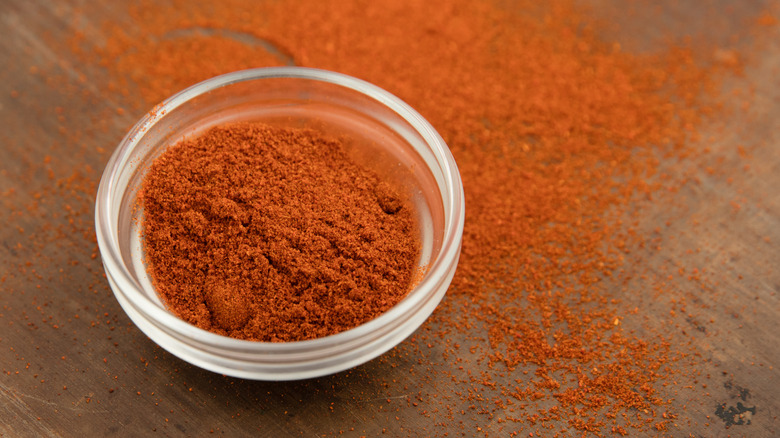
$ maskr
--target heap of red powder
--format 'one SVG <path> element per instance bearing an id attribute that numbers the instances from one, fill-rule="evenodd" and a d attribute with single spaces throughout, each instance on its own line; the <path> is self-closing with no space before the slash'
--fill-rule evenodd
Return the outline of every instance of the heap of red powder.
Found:
<path id="1" fill-rule="evenodd" d="M 419 255 L 419 243 L 412 208 L 398 190 L 349 158 L 338 140 L 327 138 L 311 130 L 274 128 L 254 122 L 216 126 L 200 136 L 173 145 L 152 163 L 142 188 L 144 248 L 154 285 L 171 309 L 184 320 L 207 330 L 247 340 L 279 342 L 304 340 L 335 334 L 371 320 L 399 302 L 409 290 Z"/>

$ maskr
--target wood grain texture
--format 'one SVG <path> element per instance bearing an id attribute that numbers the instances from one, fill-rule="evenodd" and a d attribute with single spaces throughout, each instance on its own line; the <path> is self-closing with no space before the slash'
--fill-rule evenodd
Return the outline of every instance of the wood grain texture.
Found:
<path id="1" fill-rule="evenodd" d="M 103 19 L 126 24 L 121 5 L 73 1 L 20 1 L 0 2 L 0 204 L 0 369 L 0 436 L 207 436 L 261 436 L 378 435 L 385 431 L 389 436 L 472 435 L 506 436 L 507 430 L 479 411 L 493 409 L 492 400 L 465 400 L 457 394 L 468 389 L 453 383 L 446 373 L 428 373 L 431 364 L 455 368 L 442 340 L 426 339 L 423 333 L 408 339 L 398 351 L 338 375 L 298 382 L 255 382 L 220 376 L 185 363 L 156 346 L 130 322 L 110 292 L 89 226 L 93 213 L 90 200 L 110 152 L 145 109 L 119 109 L 122 99 L 106 96 L 93 84 L 109 80 L 99 68 L 82 65 L 65 44 L 74 26 L 99 41 Z M 646 331 L 667 332 L 674 343 L 684 339 L 698 352 L 696 376 L 673 376 L 666 387 L 678 427 L 663 434 L 674 436 L 724 437 L 729 436 L 771 437 L 780 434 L 780 323 L 780 80 L 780 40 L 776 32 L 757 54 L 748 50 L 755 40 L 738 41 L 751 56 L 743 77 L 733 79 L 735 86 L 749 81 L 755 89 L 749 113 L 733 111 L 725 127 L 715 127 L 704 135 L 712 138 L 708 152 L 685 168 L 691 180 L 677 192 L 647 206 L 640 225 L 663 243 L 632 252 L 637 273 L 626 285 L 613 285 L 628 310 L 639 306 L 643 315 L 630 329 L 640 335 Z M 630 11 L 606 2 L 592 2 L 596 14 L 619 24 L 609 29 L 628 46 L 640 51 L 662 42 L 660 35 L 694 33 L 715 42 L 742 27 L 765 3 L 733 1 L 708 6 L 721 14 L 701 14 L 692 1 L 665 8 L 640 2 Z M 685 282 L 675 275 L 674 295 L 657 293 L 657 284 L 638 274 L 649 270 L 664 278 L 671 267 L 695 279 Z M 680 326 L 662 326 L 670 310 L 682 314 Z M 471 343 L 465 335 L 454 334 L 450 342 Z M 681 168 L 677 161 L 667 163 L 670 171 Z"/>

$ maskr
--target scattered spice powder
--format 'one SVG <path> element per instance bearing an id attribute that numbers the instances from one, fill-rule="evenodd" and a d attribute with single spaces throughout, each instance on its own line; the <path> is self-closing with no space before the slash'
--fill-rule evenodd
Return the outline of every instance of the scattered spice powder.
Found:
<path id="1" fill-rule="evenodd" d="M 257 123 L 237 123 L 218 126 L 193 139 L 186 139 L 172 146 L 153 162 L 144 180 L 142 191 L 144 248 L 155 287 L 173 311 L 183 319 L 208 331 L 248 340 L 278 342 L 296 341 L 327 336 L 353 328 L 374 318 L 398 303 L 409 291 L 419 256 L 419 243 L 412 204 L 401 195 L 401 190 L 380 179 L 377 174 L 356 164 L 347 155 L 340 141 L 311 130 L 273 127 Z"/>
<path id="2" fill-rule="evenodd" d="M 97 16 L 114 13 L 117 18 L 100 29 L 91 28 L 91 11 L 81 12 L 66 5 L 50 12 L 73 14 L 73 48 L 83 60 L 78 69 L 63 64 L 62 70 L 76 75 L 65 80 L 55 65 L 8 66 L 19 77 L 29 77 L 62 89 L 64 110 L 45 107 L 40 117 L 58 128 L 63 139 L 49 147 L 56 160 L 22 161 L 24 170 L 2 169 L 3 176 L 27 175 L 21 184 L 38 181 L 35 172 L 48 172 L 50 184 L 36 191 L 32 201 L 3 190 L 3 219 L 24 226 L 12 251 L 20 262 L 0 277 L 4 293 L 23 295 L 32 288 L 34 311 L 3 305 L 5 318 L 22 313 L 31 334 L 54 323 L 52 308 L 79 312 L 91 327 L 135 343 L 139 332 L 129 327 L 113 333 L 119 320 L 97 262 L 90 208 L 99 173 L 76 166 L 104 161 L 115 121 L 127 127 L 143 110 L 192 83 L 236 69 L 291 64 L 337 70 L 378 84 L 412 104 L 439 130 L 453 150 L 465 182 L 468 209 L 461 264 L 446 301 L 416 336 L 382 358 L 392 366 L 369 364 L 336 377 L 268 390 L 270 400 L 285 399 L 284 413 L 296 411 L 288 395 L 311 390 L 331 395 L 347 418 L 355 418 L 352 407 L 373 408 L 378 416 L 400 403 L 390 392 L 412 394 L 403 400 L 425 417 L 424 434 L 447 433 L 538 436 L 589 434 L 683 434 L 674 409 L 693 421 L 684 403 L 675 402 L 686 375 L 695 377 L 707 359 L 687 352 L 695 336 L 676 329 L 696 302 L 685 295 L 695 288 L 674 286 L 678 266 L 625 266 L 635 255 L 664 249 L 664 226 L 647 232 L 636 212 L 636 196 L 659 199 L 666 187 L 677 190 L 686 176 L 668 164 L 702 154 L 689 148 L 705 118 L 719 114 L 721 107 L 705 98 L 719 91 L 718 76 L 746 59 L 725 49 L 695 51 L 685 45 L 638 55 L 603 37 L 596 19 L 571 1 L 451 1 L 446 2 L 331 0 L 283 2 L 236 0 L 189 2 L 174 0 L 164 3 L 144 1 L 129 6 L 126 15 L 104 5 Z M 110 366 L 128 366 L 116 342 L 74 338 L 78 358 L 89 368 L 91 356 L 103 357 L 111 391 L 128 381 L 147 392 L 149 379 Z M 215 379 L 213 398 L 222 400 L 224 388 L 241 387 L 239 396 L 226 402 L 255 409 L 254 386 Z M 66 251 L 73 263 L 57 272 L 46 263 L 51 252 Z M 77 291 L 61 302 L 48 289 L 56 280 Z M 216 425 L 230 416 L 220 402 L 210 404 Z M 106 106 L 78 128 L 76 112 Z M 650 291 L 632 289 L 632 275 L 658 285 Z M 54 313 L 76 335 L 80 317 Z M 764 12 L 757 21 L 763 26 L 777 26 L 776 13 Z M 35 388 L 63 375 L 34 373 Z M 24 141 L 47 144 L 50 140 L 31 128 Z M 363 377 L 373 379 L 357 393 L 343 389 Z M 60 356 L 36 345 L 38 363 Z M 8 149 L 24 158 L 28 143 L 6 143 Z M 29 107 L 32 93 L 22 89 L 11 96 Z M 151 362 L 171 364 L 168 354 L 154 349 Z M 13 351 L 21 373 L 31 367 L 21 353 Z M 164 369 L 173 383 L 182 374 L 175 364 Z M 387 404 L 378 405 L 368 398 L 387 390 Z M 655 328 L 666 324 L 677 331 L 671 340 Z M 73 276 L 90 276 L 88 286 L 66 282 Z M 646 330 L 641 319 L 650 316 L 662 320 Z M 694 53 L 716 53 L 715 59 L 697 59 Z M 210 391 L 213 380 L 199 386 Z M 416 395 L 410 387 L 425 385 Z M 679 265 L 679 278 L 689 274 Z M 396 364 L 412 364 L 398 372 Z"/>
<path id="3" fill-rule="evenodd" d="M 622 320 L 633 316 L 619 306 L 622 265 L 632 248 L 643 244 L 635 199 L 650 196 L 672 182 L 658 178 L 660 156 L 684 156 L 704 119 L 718 112 L 718 67 L 704 69 L 687 46 L 643 55 L 622 50 L 619 44 L 602 40 L 592 20 L 572 1 L 518 1 L 507 7 L 500 2 L 455 0 L 436 5 L 413 1 L 346 2 L 341 0 L 254 3 L 240 0 L 193 5 L 175 0 L 163 6 L 145 2 L 130 11 L 136 29 L 110 31 L 105 46 L 94 47 L 100 64 L 107 67 L 115 84 L 137 88 L 149 106 L 166 97 L 171 88 L 182 88 L 206 77 L 196 50 L 187 63 L 180 52 L 167 52 L 169 35 L 195 38 L 219 28 L 218 38 L 207 38 L 210 53 L 226 35 L 241 36 L 246 51 L 276 47 L 273 63 L 264 58 L 240 65 L 246 68 L 288 63 L 343 72 L 377 84 L 410 103 L 437 128 L 453 152 L 463 177 L 467 209 L 461 260 L 447 298 L 419 334 L 442 342 L 453 329 L 470 341 L 470 347 L 448 345 L 445 355 L 463 360 L 462 373 L 442 364 L 441 370 L 469 390 L 457 393 L 467 404 L 494 398 L 493 411 L 512 423 L 559 425 L 597 434 L 610 425 L 617 431 L 647 427 L 646 422 L 626 416 L 635 409 L 654 417 L 666 402 L 658 394 L 658 383 L 678 371 L 671 365 L 686 355 L 660 333 L 644 333 L 641 338 L 623 330 Z M 652 422 L 662 428 L 675 417 L 671 414 Z M 148 62 L 166 58 L 180 60 L 174 63 Z M 189 79 L 171 85 L 171 78 Z M 232 63 L 222 74 L 238 67 Z"/>

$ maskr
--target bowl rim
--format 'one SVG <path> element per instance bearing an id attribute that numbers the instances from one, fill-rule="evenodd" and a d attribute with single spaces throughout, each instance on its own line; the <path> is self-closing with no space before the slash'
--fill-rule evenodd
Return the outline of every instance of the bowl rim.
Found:
<path id="1" fill-rule="evenodd" d="M 156 106 L 139 120 L 121 141 L 107 163 L 98 188 L 95 207 L 96 234 L 103 263 L 127 300 L 148 317 L 157 321 L 178 334 L 214 348 L 254 353 L 285 354 L 295 355 L 316 350 L 327 350 L 351 344 L 357 339 L 378 336 L 404 318 L 404 314 L 411 314 L 435 294 L 440 279 L 459 256 L 465 216 L 465 197 L 457 165 L 447 145 L 430 123 L 401 99 L 373 84 L 341 73 L 305 67 L 270 67 L 243 70 L 217 76 L 194 85 L 172 96 Z M 151 300 L 133 278 L 120 253 L 117 230 L 112 219 L 112 205 L 120 201 L 112 196 L 117 188 L 118 178 L 133 151 L 150 128 L 168 113 L 195 98 L 212 90 L 246 81 L 286 78 L 319 81 L 347 88 L 372 98 L 404 119 L 424 140 L 435 156 L 447 190 L 438 189 L 448 195 L 442 199 L 444 207 L 444 229 L 441 248 L 434 263 L 428 267 L 424 277 L 400 302 L 374 319 L 346 331 L 315 339 L 287 342 L 248 341 L 217 334 L 197 327 L 181 319 Z"/>

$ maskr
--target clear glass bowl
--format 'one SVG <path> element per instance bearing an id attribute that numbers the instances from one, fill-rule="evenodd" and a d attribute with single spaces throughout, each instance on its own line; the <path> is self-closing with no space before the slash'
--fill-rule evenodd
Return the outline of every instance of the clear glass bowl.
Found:
<path id="1" fill-rule="evenodd" d="M 306 68 L 286 67 L 245 70 L 213 78 L 191 87 L 165 101 L 140 120 L 122 141 L 108 163 L 99 186 L 96 203 L 96 232 L 106 274 L 117 300 L 134 323 L 157 344 L 186 361 L 217 373 L 258 380 L 292 380 L 326 375 L 353 367 L 376 357 L 399 343 L 419 327 L 442 299 L 454 275 L 460 252 L 464 220 L 464 194 L 457 166 L 445 142 L 424 118 L 401 100 L 374 85 L 342 74 Z M 310 127 L 357 140 L 346 145 L 353 159 L 401 185 L 416 207 L 422 247 L 418 263 L 424 275 L 403 300 L 384 314 L 351 330 L 318 339 L 284 343 L 253 342 L 225 337 L 198 328 L 180 319 L 168 310 L 152 286 L 145 267 L 139 223 L 143 214 L 135 199 L 146 171 L 152 162 L 167 146 L 218 124 L 235 121 L 260 121 L 277 126 Z"/>

